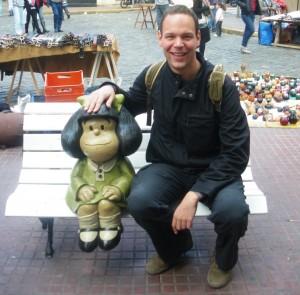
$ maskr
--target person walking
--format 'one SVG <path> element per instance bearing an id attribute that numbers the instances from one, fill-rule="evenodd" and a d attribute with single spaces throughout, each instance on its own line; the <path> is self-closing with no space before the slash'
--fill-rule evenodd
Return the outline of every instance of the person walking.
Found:
<path id="1" fill-rule="evenodd" d="M 215 32 L 216 30 L 216 24 L 215 20 L 216 12 L 217 11 L 216 4 L 219 2 L 216 0 L 210 0 L 210 5 L 211 3 L 210 7 L 211 15 L 209 18 L 208 25 L 208 29 L 209 27 L 210 31 Z"/>
<path id="2" fill-rule="evenodd" d="M 242 40 L 241 49 L 241 53 L 245 54 L 249 54 L 252 52 L 248 49 L 247 48 L 248 42 L 250 38 L 253 34 L 255 30 L 254 22 L 255 20 L 255 15 L 262 15 L 260 5 L 258 0 L 237 0 L 237 5 L 239 5 L 241 9 L 241 15 L 242 19 L 245 24 L 245 27 Z"/>
<path id="3" fill-rule="evenodd" d="M 201 35 L 201 39 L 199 49 L 200 53 L 204 56 L 205 49 L 206 45 L 206 43 L 210 41 L 210 32 L 208 27 L 207 18 L 207 17 L 211 15 L 210 8 L 210 2 L 207 0 L 193 0 L 193 5 L 192 9 L 198 18 L 198 22 Z"/>
<path id="4" fill-rule="evenodd" d="M 35 31 L 39 34 L 43 34 L 43 33 L 40 29 L 37 18 L 37 11 L 36 0 L 24 0 L 24 2 L 27 13 L 25 27 L 25 33 L 29 33 L 28 32 L 30 21 L 30 20 L 32 17 L 33 31 Z"/>
<path id="5" fill-rule="evenodd" d="M 68 19 L 69 19 L 71 15 L 70 14 L 70 13 L 68 9 L 68 2 L 65 0 L 62 1 L 63 6 L 63 10 L 66 14 Z M 64 19 L 64 13 L 63 15 L 63 21 Z"/>
<path id="6" fill-rule="evenodd" d="M 217 2 L 216 7 L 217 8 L 215 21 L 216 23 L 216 34 L 213 36 L 216 36 L 221 37 L 222 31 L 222 25 L 224 18 L 224 13 L 222 12 L 226 11 L 226 5 L 222 3 L 218 3 Z"/>
<path id="7" fill-rule="evenodd" d="M 21 35 L 23 32 L 24 16 L 23 18 L 24 0 L 13 0 L 13 11 L 14 21 L 15 31 L 17 35 Z"/>
<path id="8" fill-rule="evenodd" d="M 157 16 L 156 21 L 157 19 L 157 24 L 158 30 L 160 29 L 160 25 L 162 17 L 165 11 L 169 8 L 169 4 L 173 4 L 172 0 L 155 0 L 156 10 Z"/>
<path id="9" fill-rule="evenodd" d="M 55 32 L 63 32 L 61 29 L 63 17 L 63 9 L 62 0 L 51 0 L 49 4 L 50 4 L 51 7 L 53 12 L 54 28 Z"/>
<path id="10" fill-rule="evenodd" d="M 12 0 L 8 0 L 8 8 L 9 16 L 13 16 L 13 1 Z"/>
<path id="11" fill-rule="evenodd" d="M 199 201 L 212 210 L 207 219 L 212 222 L 217 236 L 207 277 L 208 285 L 213 288 L 222 288 L 231 281 L 232 271 L 238 260 L 238 242 L 247 230 L 249 207 L 245 201 L 244 188 L 241 175 L 247 166 L 250 150 L 250 133 L 246 117 L 240 103 L 239 94 L 233 81 L 227 76 L 222 86 L 223 94 L 220 113 L 217 112 L 208 94 L 209 77 L 215 67 L 195 50 L 199 46 L 201 37 L 198 27 L 198 19 L 192 10 L 183 5 L 176 5 L 170 7 L 164 14 L 158 34 L 158 42 L 164 53 L 166 61 L 158 73 L 151 92 L 151 104 L 154 111 L 154 122 L 151 129 L 150 140 L 147 148 L 146 159 L 149 164 L 138 171 L 134 178 L 128 199 L 128 210 L 135 220 L 149 234 L 157 253 L 146 263 L 146 272 L 151 275 L 157 275 L 166 271 L 177 264 L 182 254 L 190 250 L 193 246 L 191 230 Z M 124 106 L 134 116 L 147 111 L 147 89 L 144 81 L 149 65 L 138 76 L 127 92 L 108 80 L 86 97 L 85 109 L 88 113 L 97 112 L 104 102 L 109 109 L 117 93 L 125 95 Z"/>
<path id="12" fill-rule="evenodd" d="M 37 10 L 41 25 L 43 29 L 43 32 L 44 34 L 49 32 L 46 28 L 45 19 L 43 11 L 44 6 L 45 4 L 48 8 L 49 6 L 47 2 L 47 0 L 36 0 Z"/>

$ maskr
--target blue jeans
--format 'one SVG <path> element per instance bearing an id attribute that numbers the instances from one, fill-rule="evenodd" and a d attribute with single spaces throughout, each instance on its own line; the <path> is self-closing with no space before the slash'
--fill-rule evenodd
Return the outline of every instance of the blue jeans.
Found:
<path id="1" fill-rule="evenodd" d="M 254 24 L 255 16 L 254 12 L 252 12 L 248 15 L 242 14 L 241 16 L 243 21 L 245 24 L 245 28 L 242 41 L 242 46 L 246 47 L 250 38 L 253 34 L 255 30 Z"/>
<path id="2" fill-rule="evenodd" d="M 158 29 L 160 29 L 160 25 L 161 23 L 162 17 L 165 11 L 168 9 L 169 5 L 170 4 L 165 4 L 167 5 L 156 5 L 157 19 L 157 23 Z"/>
<path id="3" fill-rule="evenodd" d="M 61 28 L 63 16 L 63 7 L 62 3 L 56 3 L 52 1 L 51 0 L 51 5 L 53 13 L 54 23 L 54 29 L 55 31 L 59 31 Z"/>
<path id="4" fill-rule="evenodd" d="M 208 25 L 209 29 L 213 31 L 214 33 L 216 30 L 216 25 L 215 20 L 216 12 L 217 10 L 215 6 L 214 7 L 211 11 L 213 15 L 213 18 L 211 15 L 208 22 Z"/>
<path id="5" fill-rule="evenodd" d="M 159 163 L 153 163 L 141 169 L 134 178 L 129 197 L 127 198 L 129 211 L 139 225 L 145 229 L 149 235 L 158 254 L 165 262 L 170 263 L 181 254 L 186 251 L 184 246 L 187 235 L 186 229 L 175 236 L 171 226 L 173 214 L 177 206 L 185 195 L 191 188 L 201 175 L 202 171 L 185 171 L 184 169 L 167 164 Z M 245 233 L 247 229 L 249 208 L 245 201 L 244 189 L 242 179 L 240 178 L 227 185 L 219 191 L 211 202 L 204 202 L 211 210 L 208 220 L 214 223 L 214 228 L 217 234 L 216 247 L 216 259 L 219 267 L 225 271 L 232 269 L 236 263 L 238 258 L 238 241 Z"/>

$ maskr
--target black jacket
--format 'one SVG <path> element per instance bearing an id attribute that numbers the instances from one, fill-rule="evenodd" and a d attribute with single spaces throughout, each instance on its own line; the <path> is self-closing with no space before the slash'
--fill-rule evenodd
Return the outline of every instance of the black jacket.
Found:
<path id="1" fill-rule="evenodd" d="M 250 133 L 246 116 L 240 104 L 239 95 L 235 85 L 227 75 L 224 83 L 221 113 L 217 113 L 208 95 L 208 79 L 214 66 L 206 60 L 197 52 L 197 57 L 201 62 L 202 66 L 196 77 L 192 80 L 184 83 L 179 76 L 172 72 L 167 62 L 161 69 L 153 86 L 152 93 L 152 100 L 154 112 L 154 119 L 151 131 L 151 138 L 147 149 L 146 158 L 148 162 L 161 162 L 171 164 L 180 167 L 196 168 L 203 172 L 191 190 L 200 191 L 212 197 L 222 188 L 240 177 L 247 165 L 249 159 L 250 141 Z M 147 111 L 147 96 L 145 82 L 145 76 L 148 68 L 147 66 L 136 79 L 132 87 L 126 92 L 115 85 L 118 93 L 122 93 L 126 96 L 124 106 L 135 116 Z"/>
<path id="2" fill-rule="evenodd" d="M 249 15 L 250 12 L 252 12 L 252 1 L 250 0 L 237 0 L 237 5 L 239 5 L 241 9 L 241 13 L 245 15 Z M 262 15 L 262 13 L 259 1 L 257 0 L 256 1 L 256 7 L 255 12 L 254 10 L 255 15 Z"/>

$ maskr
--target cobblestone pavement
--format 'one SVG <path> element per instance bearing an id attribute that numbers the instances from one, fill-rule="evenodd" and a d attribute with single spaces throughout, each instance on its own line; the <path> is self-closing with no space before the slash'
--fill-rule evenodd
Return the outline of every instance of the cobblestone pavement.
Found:
<path id="1" fill-rule="evenodd" d="M 176 267 L 159 276 L 152 276 L 145 274 L 145 266 L 147 259 L 153 255 L 154 250 L 151 242 L 143 230 L 130 218 L 122 220 L 125 228 L 120 245 L 111 251 L 105 252 L 98 249 L 88 254 L 82 252 L 78 249 L 76 237 L 77 219 L 56 218 L 54 228 L 54 245 L 55 253 L 53 259 L 45 259 L 44 255 L 47 233 L 41 229 L 41 224 L 37 218 L 5 217 L 4 213 L 6 200 L 16 187 L 22 163 L 22 147 L 9 148 L 0 152 L 0 295 L 127 295 L 200 295 L 300 295 L 300 175 L 299 171 L 300 139 L 299 129 L 273 128 L 251 128 L 251 163 L 254 180 L 267 197 L 269 213 L 262 215 L 250 215 L 248 231 L 240 243 L 239 261 L 233 272 L 233 280 L 222 290 L 213 290 L 207 286 L 206 279 L 210 256 L 214 250 L 215 233 L 211 224 L 204 218 L 196 218 L 192 231 L 195 246 Z M 161 50 L 156 43 L 156 32 L 151 29 L 132 29 L 137 12 L 85 14 L 73 8 L 71 20 L 65 20 L 62 29 L 66 32 L 116 33 L 121 55 L 117 65 L 123 80 L 123 88 L 128 88 L 134 78 L 143 67 L 162 58 Z M 215 63 L 223 63 L 227 71 L 239 70 L 241 63 L 245 63 L 249 70 L 260 72 L 270 71 L 272 73 L 300 77 L 299 66 L 299 55 L 300 51 L 259 45 L 256 36 L 252 38 L 249 46 L 253 52 L 250 56 L 242 56 L 239 51 L 241 40 L 239 35 L 223 34 L 221 38 L 213 38 L 207 45 L 206 58 Z M 0 33 L 13 33 L 13 18 L 3 15 L 0 19 Z M 241 20 L 235 17 L 230 21 L 229 14 L 223 26 L 242 29 Z M 21 93 L 33 93 L 33 87 L 30 76 L 26 74 Z M 5 77 L 1 83 L 1 98 L 5 98 L 11 77 Z M 52 22 L 52 15 L 46 15 L 46 23 L 50 29 Z M 39 86 L 43 88 L 43 82 L 39 79 Z"/>
<path id="2" fill-rule="evenodd" d="M 123 80 L 122 86 L 126 89 L 130 86 L 134 79 L 142 68 L 163 58 L 162 52 L 156 41 L 156 31 L 150 28 L 141 30 L 138 26 L 134 29 L 134 22 L 138 11 L 128 11 L 120 13 L 107 13 L 103 12 L 93 13 L 84 13 L 84 8 L 79 9 L 71 7 L 70 9 L 73 13 L 70 19 L 63 22 L 62 29 L 65 33 L 71 32 L 76 33 L 115 33 L 119 45 L 120 57 L 117 64 L 119 72 Z M 300 69 L 299 64 L 300 50 L 269 46 L 258 45 L 258 37 L 251 37 L 248 47 L 252 50 L 252 54 L 246 55 L 240 53 L 240 46 L 242 37 L 240 35 L 223 33 L 221 38 L 215 37 L 211 33 L 211 41 L 207 43 L 205 57 L 213 63 L 220 63 L 224 64 L 226 71 L 229 73 L 240 69 L 242 63 L 246 64 L 246 69 L 254 72 L 263 73 L 268 71 L 277 75 L 283 74 L 295 77 L 300 77 Z M 241 19 L 232 14 L 228 13 L 225 18 L 223 27 L 234 31 L 243 29 L 243 23 Z M 0 19 L 0 34 L 7 33 L 14 34 L 13 17 L 4 14 Z M 21 89 L 21 94 L 32 93 L 33 89 L 33 84 L 29 73 L 25 73 Z M 2 99 L 6 97 L 11 76 L 5 76 L 3 81 L 0 82 L 1 88 L 0 94 Z M 53 19 L 51 14 L 46 14 L 46 20 L 47 28 L 53 31 Z M 40 89 L 43 89 L 43 82 L 40 75 L 36 75 Z M 44 8 L 49 13 L 50 9 Z"/>

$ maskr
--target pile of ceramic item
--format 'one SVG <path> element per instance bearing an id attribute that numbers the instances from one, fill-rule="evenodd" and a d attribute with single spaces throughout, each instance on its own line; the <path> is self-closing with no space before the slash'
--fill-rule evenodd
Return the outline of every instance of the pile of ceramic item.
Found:
<path id="1" fill-rule="evenodd" d="M 268 73 L 261 75 L 251 72 L 247 72 L 242 65 L 242 71 L 228 74 L 235 83 L 240 95 L 240 99 L 243 107 L 248 117 L 248 121 L 267 122 L 278 122 L 282 126 L 298 125 L 300 120 L 300 78 L 292 78 L 284 75 L 278 76 Z"/>

